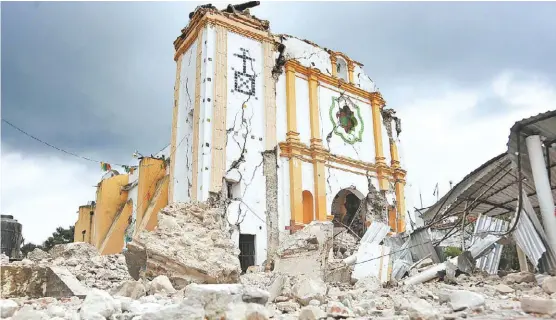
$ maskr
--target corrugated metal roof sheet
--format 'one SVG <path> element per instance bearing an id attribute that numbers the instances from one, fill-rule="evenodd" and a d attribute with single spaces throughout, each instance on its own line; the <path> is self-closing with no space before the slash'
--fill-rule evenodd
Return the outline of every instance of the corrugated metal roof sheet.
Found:
<path id="1" fill-rule="evenodd" d="M 424 258 L 430 255 L 431 259 L 436 263 L 440 263 L 441 262 L 435 250 L 431 240 L 427 229 L 421 229 L 414 232 L 410 235 L 410 239 L 408 249 L 410 250 L 412 258 L 415 260 L 419 260 Z"/>
<path id="2" fill-rule="evenodd" d="M 482 214 L 476 222 L 474 231 L 473 244 L 482 236 L 490 233 L 499 234 L 503 233 L 508 229 L 509 223 L 500 219 L 494 218 Z M 503 248 L 503 245 L 495 244 L 493 250 L 487 255 L 480 258 L 476 261 L 476 267 L 490 274 L 497 274 L 500 260 Z"/>
<path id="3" fill-rule="evenodd" d="M 364 242 L 372 244 L 376 244 L 378 245 L 386 236 L 390 230 L 390 227 L 384 223 L 375 221 L 371 223 L 367 230 L 361 239 L 360 243 L 364 243 Z"/>

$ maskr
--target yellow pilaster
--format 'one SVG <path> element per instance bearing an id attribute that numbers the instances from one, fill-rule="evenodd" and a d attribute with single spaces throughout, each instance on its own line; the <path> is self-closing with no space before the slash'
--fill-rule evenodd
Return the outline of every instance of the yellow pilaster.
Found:
<path id="1" fill-rule="evenodd" d="M 195 75 L 196 79 L 195 88 L 195 98 L 193 114 L 193 131 L 192 154 L 192 177 L 191 196 L 191 200 L 198 201 L 197 197 L 198 185 L 198 176 L 199 172 L 198 168 L 199 154 L 199 131 L 200 111 L 201 89 L 202 46 L 202 33 L 200 33 L 197 39 L 196 66 L 196 71 Z M 171 179 L 168 186 L 173 186 L 173 180 Z M 170 198 L 168 202 L 172 202 Z"/>
<path id="2" fill-rule="evenodd" d="M 302 156 L 299 148 L 293 148 L 289 162 L 290 186 L 290 200 L 291 220 L 297 223 L 303 223 L 302 185 L 301 160 L 298 158 Z M 286 88 L 287 110 L 287 141 L 295 144 L 299 143 L 299 134 L 297 130 L 296 103 L 295 79 L 295 70 L 293 69 L 291 64 L 286 63 L 285 67 L 286 75 Z"/>
<path id="3" fill-rule="evenodd" d="M 337 76 L 337 68 L 336 64 L 337 60 L 335 56 L 331 54 L 330 57 L 332 69 L 332 76 L 335 77 Z"/>
<path id="4" fill-rule="evenodd" d="M 176 75 L 174 91 L 174 97 L 173 112 L 171 134 L 171 147 L 170 154 L 173 155 L 176 153 L 176 145 L 177 141 L 176 134 L 177 136 L 178 116 L 179 94 L 180 84 L 180 80 L 182 60 L 182 56 L 181 54 L 177 61 L 176 68 Z M 170 180 L 174 182 L 175 159 L 171 159 L 170 164 Z M 169 201 L 173 203 L 173 183 L 171 183 L 169 187 Z M 180 125 L 185 125 L 184 123 Z"/>
<path id="5" fill-rule="evenodd" d="M 405 199 L 405 185 L 406 181 L 405 178 L 406 172 L 399 168 L 394 171 L 395 185 L 395 189 L 397 209 L 398 212 L 397 217 L 397 232 L 400 233 L 405 231 L 405 218 L 406 214 Z"/>
<path id="6" fill-rule="evenodd" d="M 315 205 L 315 218 L 319 221 L 327 221 L 327 214 L 325 172 L 324 166 L 326 159 L 322 151 L 323 151 L 320 128 L 318 94 L 318 84 L 317 75 L 311 72 L 308 77 L 309 91 L 310 124 L 311 126 L 311 152 L 312 150 L 315 195 L 314 197 Z"/>
<path id="7" fill-rule="evenodd" d="M 227 139 L 226 128 L 227 80 L 227 28 L 217 25 L 215 27 L 216 38 L 215 51 L 215 74 L 214 89 L 215 97 L 212 117 L 213 121 L 212 143 L 211 150 L 212 150 L 211 177 L 210 192 L 219 193 L 222 189 L 223 178 L 225 174 L 226 158 L 226 137 Z"/>
<path id="8" fill-rule="evenodd" d="M 351 61 L 349 61 L 348 64 L 348 75 L 349 83 L 354 84 L 354 63 Z"/>
<path id="9" fill-rule="evenodd" d="M 377 93 L 372 95 L 371 99 L 371 103 L 373 123 L 373 131 L 375 146 L 375 160 L 377 168 L 377 173 L 380 190 L 388 190 L 388 183 L 387 178 L 385 175 L 386 164 L 383 149 L 382 133 L 381 108 L 386 104 L 380 95 Z"/>

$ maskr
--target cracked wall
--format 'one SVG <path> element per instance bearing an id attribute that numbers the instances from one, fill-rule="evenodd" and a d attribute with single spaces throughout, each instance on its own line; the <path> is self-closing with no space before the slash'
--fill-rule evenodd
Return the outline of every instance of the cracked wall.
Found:
<path id="1" fill-rule="evenodd" d="M 263 73 L 264 63 L 263 47 L 261 43 L 232 32 L 227 33 L 227 84 L 226 127 L 226 171 L 225 178 L 235 184 L 239 184 L 239 197 L 232 199 L 228 206 L 228 219 L 231 224 L 238 226 L 239 233 L 255 235 L 255 264 L 261 264 L 267 257 L 267 227 L 266 214 L 267 210 L 266 187 L 266 180 L 263 174 L 263 152 L 265 152 L 265 102 Z M 268 233 L 272 235 L 272 230 L 268 228 Z"/>
<path id="2" fill-rule="evenodd" d="M 193 141 L 193 112 L 195 104 L 196 71 L 197 49 L 197 45 L 195 41 L 190 48 L 184 53 L 181 59 L 181 71 L 179 75 L 178 104 L 177 118 L 175 132 L 175 141 L 176 145 L 172 161 L 175 161 L 173 168 L 174 172 L 172 181 L 173 187 L 172 189 L 174 194 L 173 199 L 174 202 L 185 202 L 191 199 L 190 187 L 192 183 Z"/>

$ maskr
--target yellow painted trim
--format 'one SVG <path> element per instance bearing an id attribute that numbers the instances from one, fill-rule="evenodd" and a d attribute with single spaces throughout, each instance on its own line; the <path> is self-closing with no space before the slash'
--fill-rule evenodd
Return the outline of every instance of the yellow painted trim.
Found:
<path id="1" fill-rule="evenodd" d="M 136 222 L 135 226 L 136 231 L 142 223 L 145 213 L 153 198 L 156 190 L 156 182 L 158 181 L 166 175 L 165 165 L 163 160 L 152 158 L 143 158 L 139 165 L 139 176 L 137 188 L 138 188 L 137 196 L 136 217 Z"/>
<path id="2" fill-rule="evenodd" d="M 275 61 L 273 55 L 273 44 L 264 41 L 262 45 L 263 49 L 264 70 L 263 68 L 264 94 L 265 122 L 265 150 L 271 150 L 275 148 L 277 142 L 276 131 L 277 108 L 276 103 L 276 83 L 273 78 L 272 71 Z"/>
<path id="3" fill-rule="evenodd" d="M 292 64 L 287 64 L 287 62 L 285 66 L 286 80 L 286 97 L 287 105 L 286 103 L 287 115 L 287 141 L 299 141 L 299 134 L 297 131 L 296 98 L 296 89 L 295 85 L 296 81 L 295 74 L 295 70 L 292 66 Z"/>
<path id="4" fill-rule="evenodd" d="M 197 38 L 196 65 L 196 70 L 195 77 L 196 75 L 195 92 L 195 102 L 193 116 L 193 123 L 192 166 L 192 173 L 191 200 L 193 201 L 197 201 L 198 177 L 199 172 L 198 168 L 199 156 L 199 125 L 200 117 L 201 83 L 202 51 L 202 33 Z M 173 181 L 171 177 L 170 181 L 170 185 L 173 185 Z"/>
<path id="5" fill-rule="evenodd" d="M 129 218 L 132 214 L 133 208 L 133 202 L 130 198 L 120 209 L 117 213 L 113 220 L 107 233 L 99 249 L 100 255 L 116 254 L 121 252 L 124 245 L 124 236 L 125 230 L 127 226 L 127 222 Z"/>
<path id="6" fill-rule="evenodd" d="M 332 73 L 332 77 L 336 78 L 337 76 L 337 69 L 336 62 L 337 64 L 337 59 L 335 55 L 331 54 L 330 56 L 331 64 Z"/>
<path id="7" fill-rule="evenodd" d="M 303 161 L 312 162 L 314 157 L 322 157 L 322 160 L 327 163 L 335 163 L 371 172 L 377 172 L 379 168 L 376 164 L 366 162 L 332 154 L 327 150 L 322 148 L 310 147 L 300 142 L 279 142 L 280 156 L 289 158 L 297 155 L 301 157 L 305 157 Z M 393 170 L 384 164 L 383 170 L 382 168 L 385 177 L 389 176 L 393 176 Z"/>
<path id="8" fill-rule="evenodd" d="M 333 72 L 332 76 L 323 73 L 316 69 L 306 67 L 302 65 L 297 61 L 293 60 L 288 60 L 285 64 L 286 72 L 289 70 L 294 70 L 291 72 L 296 72 L 303 75 L 307 76 L 310 74 L 314 74 L 319 82 L 328 84 L 338 88 L 346 92 L 362 98 L 367 100 L 373 100 L 373 99 L 384 102 L 381 107 L 385 104 L 384 100 L 379 92 L 369 92 L 343 80 L 335 77 Z"/>
<path id="9" fill-rule="evenodd" d="M 405 178 L 406 172 L 401 169 L 396 169 L 394 172 L 394 176 L 396 180 L 395 185 L 395 190 L 397 209 L 398 213 L 397 220 L 397 232 L 401 233 L 405 231 L 405 224 L 406 226 L 405 219 L 406 214 L 405 199 L 405 185 L 406 183 Z"/>
<path id="10" fill-rule="evenodd" d="M 215 39 L 216 37 L 214 64 L 215 62 L 214 79 L 214 101 L 212 119 L 211 172 L 211 176 L 210 191 L 219 194 L 222 189 L 223 178 L 225 174 L 226 160 L 226 141 L 227 137 L 226 126 L 227 86 L 227 29 L 220 25 L 215 25 Z"/>
<path id="11" fill-rule="evenodd" d="M 352 61 L 350 60 L 348 63 L 348 77 L 350 84 L 355 84 L 354 79 L 354 65 Z"/>
<path id="12" fill-rule="evenodd" d="M 383 149 L 382 130 L 382 126 L 381 115 L 380 109 L 384 106 L 384 100 L 377 96 L 373 96 L 371 99 L 371 104 L 373 124 L 373 131 L 375 146 L 375 158 L 378 171 L 377 172 L 379 176 L 379 188 L 382 190 L 388 190 L 389 188 L 388 184 L 384 176 L 384 170 L 386 166 L 385 159 Z"/>
<path id="13" fill-rule="evenodd" d="M 297 157 L 291 157 L 289 163 L 290 185 L 290 200 L 291 220 L 297 223 L 303 223 L 302 183 L 301 162 Z M 291 143 L 299 143 L 299 133 L 297 133 L 296 100 L 295 79 L 295 70 L 289 66 L 285 65 L 286 76 L 287 126 L 287 140 Z M 295 150 L 291 150 L 292 154 L 300 155 L 299 150 Z"/>
<path id="14" fill-rule="evenodd" d="M 167 193 L 169 180 L 167 175 L 160 179 L 157 183 L 155 193 L 151 202 L 145 213 L 141 224 L 140 229 L 135 231 L 135 235 L 144 230 L 153 231 L 155 227 L 158 223 L 158 219 L 157 219 L 159 211 L 165 207 L 168 203 Z"/>
<path id="15" fill-rule="evenodd" d="M 175 156 L 177 145 L 177 139 L 176 137 L 177 133 L 179 102 L 179 94 L 181 83 L 181 70 L 183 54 L 182 56 L 181 54 L 177 61 L 176 68 L 176 75 L 174 91 L 174 101 L 172 122 L 171 141 L 171 147 L 170 154 Z M 170 173 L 171 181 L 174 181 L 175 163 L 175 159 L 170 159 Z M 170 195 L 169 196 L 171 202 L 173 202 L 173 195 L 174 189 L 172 184 L 169 190 Z"/>
<path id="16" fill-rule="evenodd" d="M 185 32 L 187 35 L 185 39 L 180 41 L 173 60 L 175 60 L 192 45 L 193 42 L 202 29 L 209 24 L 211 25 L 223 27 L 230 31 L 241 35 L 245 37 L 264 42 L 274 43 L 274 40 L 268 31 L 263 31 L 256 28 L 255 24 L 250 21 L 250 19 L 241 17 L 236 15 L 230 15 L 227 17 L 217 13 L 207 13 L 207 14 L 194 17 L 187 27 Z"/>
<path id="17" fill-rule="evenodd" d="M 324 164 L 325 159 L 322 155 L 322 152 L 311 152 L 313 162 L 314 196 L 315 219 L 319 221 L 326 221 L 328 212 L 326 197 L 326 188 Z M 310 121 L 311 131 L 311 148 L 314 150 L 318 150 L 323 149 L 320 128 L 319 106 L 318 95 L 318 81 L 315 73 L 308 74 L 309 96 Z"/>

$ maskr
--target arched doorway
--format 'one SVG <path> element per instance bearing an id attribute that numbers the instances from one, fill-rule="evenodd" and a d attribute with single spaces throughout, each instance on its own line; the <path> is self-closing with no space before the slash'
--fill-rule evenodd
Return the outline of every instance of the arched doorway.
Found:
<path id="1" fill-rule="evenodd" d="M 313 197 L 310 191 L 306 190 L 302 192 L 303 212 L 303 224 L 307 224 L 312 223 L 310 222 L 314 220 L 314 212 Z"/>
<path id="2" fill-rule="evenodd" d="M 335 227 L 349 228 L 360 237 L 362 237 L 365 231 L 365 215 L 366 211 L 364 207 L 364 195 L 359 191 L 353 188 L 347 188 L 339 191 L 332 201 L 332 206 L 331 210 L 334 220 L 333 220 Z"/>

